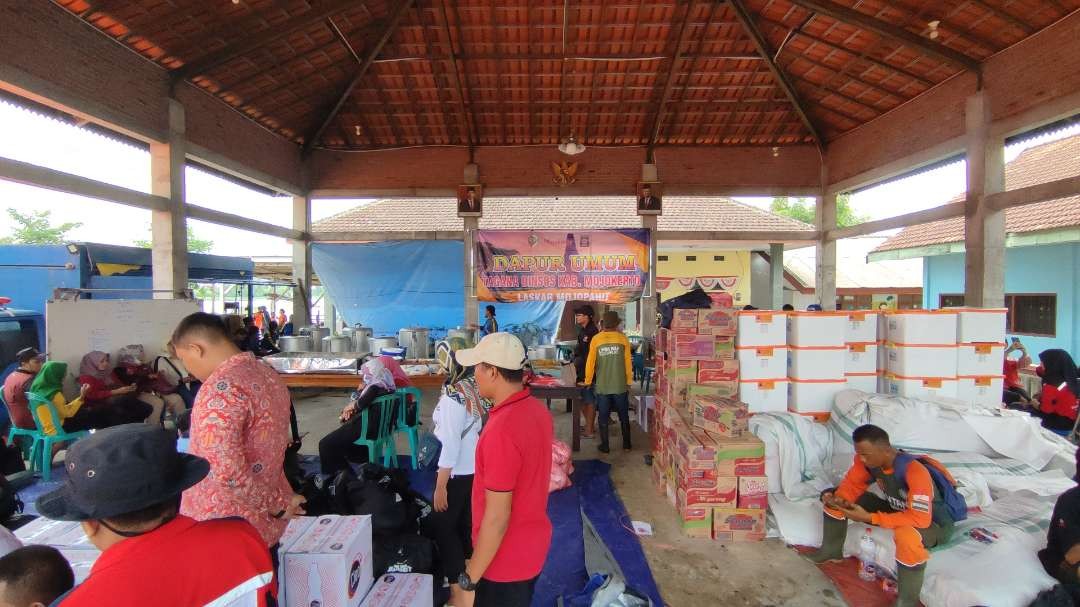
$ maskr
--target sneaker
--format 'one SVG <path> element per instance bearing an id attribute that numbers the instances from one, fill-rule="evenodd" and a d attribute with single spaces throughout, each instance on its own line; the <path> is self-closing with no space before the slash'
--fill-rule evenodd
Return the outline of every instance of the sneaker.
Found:
<path id="1" fill-rule="evenodd" d="M 599 451 L 606 454 L 610 453 L 610 450 L 608 446 L 604 445 L 600 445 L 597 447 L 598 451 Z"/>

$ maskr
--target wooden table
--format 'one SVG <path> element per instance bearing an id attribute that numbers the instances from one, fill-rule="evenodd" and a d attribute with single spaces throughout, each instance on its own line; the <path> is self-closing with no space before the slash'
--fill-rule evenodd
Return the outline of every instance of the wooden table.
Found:
<path id="1" fill-rule="evenodd" d="M 572 413 L 572 432 L 571 449 L 575 452 L 580 450 L 582 389 L 577 387 L 553 386 L 534 386 L 528 387 L 535 398 L 546 401 L 550 410 L 550 400 L 567 399 L 567 411 Z"/>
<path id="2" fill-rule="evenodd" d="M 327 388 L 354 389 L 359 385 L 360 375 L 349 373 L 279 373 L 279 376 L 288 388 Z M 428 375 L 408 376 L 414 386 L 422 389 L 442 386 L 446 376 L 441 374 Z"/>

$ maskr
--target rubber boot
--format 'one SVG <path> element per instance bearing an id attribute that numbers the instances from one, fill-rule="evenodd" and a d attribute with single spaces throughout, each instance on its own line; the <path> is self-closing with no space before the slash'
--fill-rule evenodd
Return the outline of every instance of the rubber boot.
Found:
<path id="1" fill-rule="evenodd" d="M 896 607 L 917 607 L 920 603 L 920 594 L 923 583 L 926 564 L 922 564 L 915 567 L 908 567 L 897 562 L 897 576 L 898 594 Z"/>
<path id="2" fill-rule="evenodd" d="M 819 564 L 834 561 L 839 561 L 843 559 L 843 547 L 847 532 L 847 519 L 836 519 L 823 513 L 823 539 L 821 547 L 816 551 L 805 555 L 810 561 Z"/>
<path id="3" fill-rule="evenodd" d="M 632 449 L 631 442 L 631 432 L 629 419 L 624 421 L 620 419 L 620 425 L 622 436 L 622 443 L 623 449 L 628 451 Z"/>
<path id="4" fill-rule="evenodd" d="M 598 425 L 598 429 L 600 441 L 598 448 L 599 451 L 606 454 L 610 452 L 609 443 L 609 423 L 603 423 L 609 420 L 602 420 Z"/>

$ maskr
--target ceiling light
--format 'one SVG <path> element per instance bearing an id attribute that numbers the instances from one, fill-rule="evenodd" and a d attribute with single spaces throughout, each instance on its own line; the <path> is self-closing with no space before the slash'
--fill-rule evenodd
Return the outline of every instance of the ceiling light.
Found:
<path id="1" fill-rule="evenodd" d="M 569 155 L 576 155 L 586 151 L 586 146 L 577 142 L 574 135 L 572 133 L 565 141 L 558 146 L 558 149 L 563 153 Z"/>
<path id="2" fill-rule="evenodd" d="M 777 157 L 781 154 L 780 153 L 779 147 L 774 146 L 773 148 L 772 146 L 772 153 L 773 157 Z"/>
<path id="3" fill-rule="evenodd" d="M 928 26 L 929 30 L 928 35 L 929 38 L 934 39 L 938 38 L 939 34 L 938 29 L 940 25 L 940 20 L 933 20 L 928 22 Z"/>

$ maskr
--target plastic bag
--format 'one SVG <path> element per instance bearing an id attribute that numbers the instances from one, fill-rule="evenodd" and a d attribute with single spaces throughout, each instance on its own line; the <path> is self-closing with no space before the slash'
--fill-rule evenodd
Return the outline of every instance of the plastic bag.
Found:
<path id="1" fill-rule="evenodd" d="M 549 485 L 549 493 L 570 487 L 572 483 L 570 479 L 573 469 L 571 452 L 568 446 L 560 440 L 556 439 L 552 441 L 552 460 L 551 475 Z"/>

